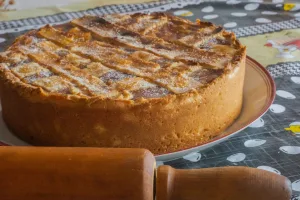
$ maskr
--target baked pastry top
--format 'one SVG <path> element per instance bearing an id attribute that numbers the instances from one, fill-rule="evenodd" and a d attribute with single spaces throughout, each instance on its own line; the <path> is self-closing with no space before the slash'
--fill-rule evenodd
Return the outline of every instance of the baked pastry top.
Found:
<path id="1" fill-rule="evenodd" d="M 38 30 L 32 31 L 20 37 L 16 41 L 7 51 L 0 54 L 1 69 L 2 73 L 9 71 L 11 75 L 20 80 L 29 87 L 38 87 L 48 95 L 69 95 L 86 98 L 93 97 L 117 100 L 136 100 L 157 98 L 189 92 L 196 92 L 221 75 L 227 70 L 232 70 L 233 63 L 243 55 L 245 49 L 235 38 L 235 34 L 227 32 L 223 29 L 210 23 L 198 21 L 193 22 L 162 13 L 154 13 L 152 14 L 142 14 L 122 15 L 118 14 L 103 16 L 87 16 L 74 20 L 66 26 L 54 28 L 48 25 Z"/>

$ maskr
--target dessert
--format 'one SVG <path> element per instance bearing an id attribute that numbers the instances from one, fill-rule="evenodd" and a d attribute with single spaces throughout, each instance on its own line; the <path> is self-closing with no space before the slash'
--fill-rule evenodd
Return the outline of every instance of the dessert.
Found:
<path id="1" fill-rule="evenodd" d="M 110 147 L 133 147 L 146 148 L 156 154 L 171 152 L 195 146 L 208 141 L 217 136 L 233 122 L 239 115 L 242 105 L 243 86 L 245 69 L 245 48 L 236 38 L 234 34 L 208 22 L 197 21 L 193 22 L 163 13 L 141 14 L 127 15 L 85 16 L 59 27 L 45 26 L 38 30 L 33 30 L 20 37 L 4 52 L 0 54 L 0 90 L 3 116 L 4 120 L 13 133 L 30 144 L 44 146 L 87 146 Z"/>

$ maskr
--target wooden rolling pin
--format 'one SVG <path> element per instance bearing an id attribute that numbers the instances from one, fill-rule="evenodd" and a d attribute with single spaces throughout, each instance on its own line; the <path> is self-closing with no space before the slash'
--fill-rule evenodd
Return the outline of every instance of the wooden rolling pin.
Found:
<path id="1" fill-rule="evenodd" d="M 241 167 L 231 167 L 189 170 L 177 170 L 167 166 L 162 166 L 155 170 L 155 158 L 149 151 L 141 149 L 119 149 L 97 148 L 58 148 L 36 147 L 0 147 L 0 200 L 7 200 L 128 200 L 171 200 L 269 200 L 289 200 L 291 195 L 290 183 L 285 177 L 263 170 Z"/>

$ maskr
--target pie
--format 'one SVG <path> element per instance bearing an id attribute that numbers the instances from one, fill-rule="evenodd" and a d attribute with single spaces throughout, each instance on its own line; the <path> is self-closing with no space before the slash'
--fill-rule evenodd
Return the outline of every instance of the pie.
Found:
<path id="1" fill-rule="evenodd" d="M 0 54 L 0 89 L 3 118 L 8 127 L 15 135 L 31 144 L 41 146 L 82 146 L 105 147 L 125 147 L 146 148 L 157 154 L 173 152 L 205 143 L 220 135 L 239 115 L 242 105 L 243 87 L 245 70 L 246 48 L 236 39 L 235 35 L 214 24 L 198 20 L 194 22 L 162 13 L 143 14 L 142 13 L 126 15 L 117 14 L 102 16 L 85 16 L 58 27 L 48 25 L 20 36 L 6 51 Z"/>

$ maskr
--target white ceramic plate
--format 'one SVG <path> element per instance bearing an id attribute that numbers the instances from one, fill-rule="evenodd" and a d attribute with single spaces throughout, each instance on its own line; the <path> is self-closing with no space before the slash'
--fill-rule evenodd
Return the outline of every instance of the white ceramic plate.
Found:
<path id="1" fill-rule="evenodd" d="M 257 62 L 251 58 L 247 56 L 246 67 L 246 71 L 242 112 L 238 118 L 230 127 L 219 136 L 206 143 L 200 145 L 195 147 L 174 152 L 166 154 L 156 155 L 157 161 L 163 161 L 175 159 L 183 156 L 190 153 L 200 151 L 211 147 L 233 136 L 244 129 L 261 116 L 266 112 L 272 103 L 274 99 L 275 95 L 275 85 L 273 80 L 267 70 Z M 2 116 L 2 111 L 0 111 L 0 145 L 8 145 L 25 146 L 30 145 L 25 142 L 19 139 L 10 132 L 4 122 Z"/>

